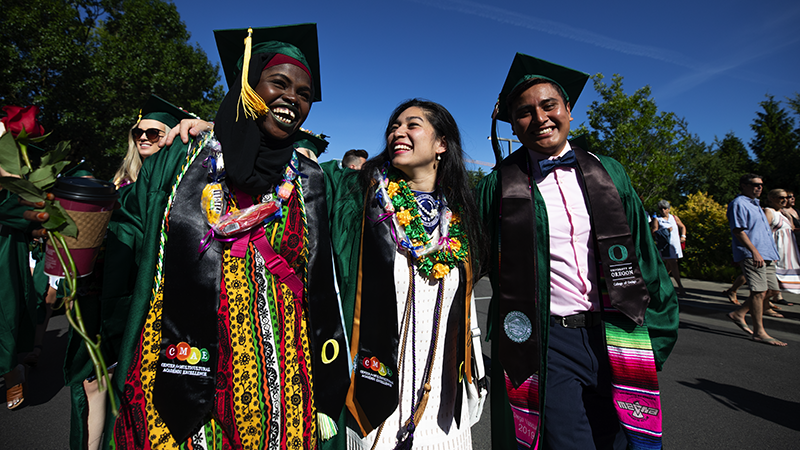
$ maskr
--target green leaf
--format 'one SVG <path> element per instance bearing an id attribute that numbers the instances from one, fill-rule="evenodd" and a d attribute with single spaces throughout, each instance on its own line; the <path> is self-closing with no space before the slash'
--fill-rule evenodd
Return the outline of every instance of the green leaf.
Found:
<path id="1" fill-rule="evenodd" d="M 61 206 L 59 201 L 47 201 L 44 209 L 50 216 L 48 220 L 43 225 L 44 228 L 53 231 L 57 231 L 66 236 L 77 238 L 77 226 L 66 210 Z"/>
<path id="2" fill-rule="evenodd" d="M 29 138 L 29 141 L 33 143 L 38 143 L 44 140 L 51 134 L 52 134 L 52 130 L 51 132 L 45 134 L 41 136 L 34 138 Z"/>
<path id="3" fill-rule="evenodd" d="M 53 166 L 53 172 L 56 177 L 61 173 L 61 171 L 71 163 L 71 161 L 62 161 L 55 163 Z"/>
<path id="4" fill-rule="evenodd" d="M 18 195 L 25 200 L 36 203 L 45 200 L 47 194 L 41 189 L 40 189 L 28 180 L 11 177 L 0 177 L 0 185 L 5 189 Z"/>
<path id="5" fill-rule="evenodd" d="M 15 175 L 21 175 L 20 170 L 21 163 L 19 149 L 11 133 L 9 131 L 0 137 L 0 166 L 6 171 Z"/>
<path id="6" fill-rule="evenodd" d="M 51 165 L 61 161 L 65 159 L 68 155 L 70 151 L 70 141 L 61 141 L 56 145 L 55 149 L 47 152 L 42 156 L 41 161 L 41 166 L 47 165 Z"/>
<path id="7" fill-rule="evenodd" d="M 17 135 L 16 139 L 17 141 L 21 141 L 28 142 L 28 134 L 23 125 L 20 132 Z"/>
<path id="8" fill-rule="evenodd" d="M 23 165 L 20 170 L 21 173 L 20 174 L 21 176 L 26 177 L 30 172 L 31 171 L 30 168 L 24 165 Z"/>
<path id="9" fill-rule="evenodd" d="M 52 204 L 54 203 L 47 201 L 42 211 L 48 213 L 50 218 L 42 224 L 43 228 L 53 231 L 59 229 L 57 228 L 61 226 L 66 223 L 66 216 L 57 208 Z"/>
<path id="10" fill-rule="evenodd" d="M 66 161 L 62 161 L 52 165 L 44 165 L 32 172 L 28 179 L 36 186 L 43 190 L 47 190 L 54 185 L 58 174 L 70 162 Z"/>

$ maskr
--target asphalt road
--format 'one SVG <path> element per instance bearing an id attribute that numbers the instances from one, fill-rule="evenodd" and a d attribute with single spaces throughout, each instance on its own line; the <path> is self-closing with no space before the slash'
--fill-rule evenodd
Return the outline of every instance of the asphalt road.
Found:
<path id="1" fill-rule="evenodd" d="M 765 323 L 770 334 L 789 343 L 789 347 L 779 348 L 753 342 L 737 327 L 725 318 L 725 314 L 735 308 L 719 293 L 728 286 L 724 284 L 684 280 L 691 297 L 681 299 L 681 320 L 678 343 L 659 377 L 662 395 L 664 447 L 668 449 L 800 449 L 800 379 L 798 372 L 800 357 L 800 306 L 783 307 L 784 319 L 768 319 Z M 26 406 L 12 412 L 0 407 L 0 449 L 65 449 L 69 447 L 70 402 L 68 389 L 64 388 L 59 369 L 66 344 L 66 320 L 60 315 L 52 320 L 46 336 L 45 350 L 38 367 L 30 371 Z M 482 419 L 472 430 L 474 449 L 490 449 L 490 421 L 488 400 Z M 475 290 L 480 324 L 484 328 L 491 289 L 486 280 L 482 280 Z M 800 302 L 800 296 L 786 295 L 787 300 Z M 490 358 L 489 343 L 484 342 L 483 351 Z M 745 298 L 748 293 L 743 288 L 739 298 Z"/>

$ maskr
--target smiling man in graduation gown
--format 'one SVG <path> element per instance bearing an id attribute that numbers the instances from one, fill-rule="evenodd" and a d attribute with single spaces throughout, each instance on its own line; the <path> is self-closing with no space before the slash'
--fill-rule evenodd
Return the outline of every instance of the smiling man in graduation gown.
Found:
<path id="1" fill-rule="evenodd" d="M 523 146 L 504 160 L 478 186 L 480 210 L 492 238 L 491 277 L 494 292 L 489 317 L 493 360 L 492 435 L 493 448 L 617 449 L 632 448 L 661 448 L 661 409 L 656 371 L 661 368 L 677 337 L 678 311 L 674 290 L 653 243 L 645 211 L 622 166 L 617 161 L 582 150 L 568 141 L 572 109 L 588 78 L 587 74 L 518 53 L 501 92 L 493 121 L 493 141 L 498 152 L 494 120 L 508 121 Z"/>

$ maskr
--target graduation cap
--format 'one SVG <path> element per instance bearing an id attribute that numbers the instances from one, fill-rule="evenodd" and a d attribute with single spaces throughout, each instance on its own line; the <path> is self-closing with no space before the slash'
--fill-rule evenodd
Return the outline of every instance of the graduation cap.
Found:
<path id="1" fill-rule="evenodd" d="M 272 27 L 219 30 L 214 31 L 216 42 L 227 84 L 230 90 L 237 78 L 241 77 L 242 71 L 245 66 L 249 66 L 249 61 L 243 61 L 247 52 L 245 40 L 250 35 L 251 43 L 250 56 L 260 53 L 277 53 L 292 57 L 304 65 L 310 73 L 314 87 L 314 96 L 313 101 L 321 101 L 321 91 L 319 53 L 317 33 L 317 26 L 313 23 Z"/>
<path id="2" fill-rule="evenodd" d="M 143 119 L 149 119 L 158 121 L 165 124 L 167 127 L 172 128 L 179 124 L 182 119 L 191 119 L 196 118 L 196 116 L 170 103 L 155 95 L 152 94 L 140 111 L 139 116 L 139 122 Z"/>
<path id="3" fill-rule="evenodd" d="M 521 84 L 532 79 L 542 79 L 550 81 L 560 87 L 572 109 L 590 76 L 588 74 L 521 53 L 517 53 L 514 59 L 499 97 L 499 107 L 497 119 L 506 122 L 510 123 L 511 119 L 508 110 L 508 96 Z"/>
<path id="4" fill-rule="evenodd" d="M 92 170 L 88 163 L 84 160 L 63 173 L 63 176 L 70 177 L 93 177 L 94 175 Z"/>
<path id="5" fill-rule="evenodd" d="M 315 135 L 307 130 L 301 128 L 295 135 L 297 139 L 292 146 L 296 149 L 299 148 L 307 148 L 314 152 L 317 157 L 324 152 L 329 144 L 323 137 L 325 135 Z"/>

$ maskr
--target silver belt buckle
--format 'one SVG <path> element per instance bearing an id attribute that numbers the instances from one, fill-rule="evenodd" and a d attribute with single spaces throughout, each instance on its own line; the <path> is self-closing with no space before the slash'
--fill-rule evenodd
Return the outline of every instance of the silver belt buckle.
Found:
<path id="1" fill-rule="evenodd" d="M 560 316 L 560 325 L 565 328 L 569 328 L 566 322 L 566 317 L 562 316 L 561 318 Z"/>

